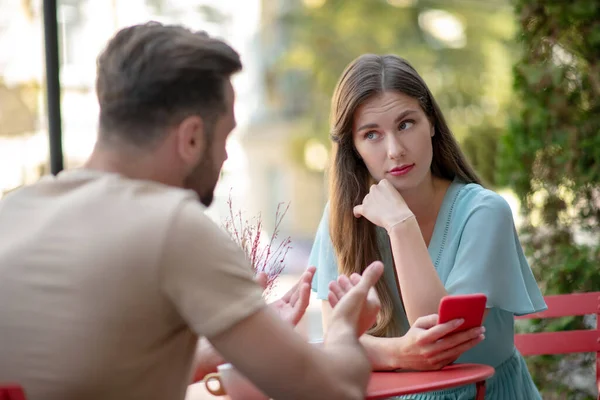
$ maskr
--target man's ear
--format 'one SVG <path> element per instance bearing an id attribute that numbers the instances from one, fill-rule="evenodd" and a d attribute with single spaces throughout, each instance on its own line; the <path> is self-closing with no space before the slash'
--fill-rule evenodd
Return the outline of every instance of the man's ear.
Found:
<path id="1" fill-rule="evenodd" d="M 198 116 L 189 116 L 184 119 L 176 128 L 178 153 L 182 160 L 189 166 L 195 166 L 204 152 L 206 147 L 205 126 L 203 119 Z"/>

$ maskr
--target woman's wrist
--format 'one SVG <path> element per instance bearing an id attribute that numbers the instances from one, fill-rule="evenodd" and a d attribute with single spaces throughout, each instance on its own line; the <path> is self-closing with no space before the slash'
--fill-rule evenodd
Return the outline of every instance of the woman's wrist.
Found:
<path id="1" fill-rule="evenodd" d="M 374 370 L 392 370 L 399 369 L 403 367 L 402 359 L 403 355 L 404 341 L 402 337 L 395 337 L 391 338 L 383 337 L 376 337 L 369 335 L 363 335 L 361 338 L 361 342 L 366 350 L 370 361 Z"/>
<path id="2" fill-rule="evenodd" d="M 405 234 L 409 230 L 414 229 L 415 225 L 419 230 L 420 235 L 420 229 L 416 220 L 414 214 L 411 214 L 385 228 L 387 232 L 390 237 L 397 234 Z"/>
<path id="3" fill-rule="evenodd" d="M 390 352 L 389 352 L 393 368 L 394 369 L 403 369 L 405 365 L 404 364 L 404 358 L 405 338 L 402 336 L 398 337 L 390 338 Z"/>

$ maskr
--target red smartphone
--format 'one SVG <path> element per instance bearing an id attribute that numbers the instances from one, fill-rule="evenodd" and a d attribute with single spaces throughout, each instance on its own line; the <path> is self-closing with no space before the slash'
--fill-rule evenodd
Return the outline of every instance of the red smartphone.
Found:
<path id="1" fill-rule="evenodd" d="M 474 294 L 458 295 L 451 295 L 443 297 L 440 302 L 438 314 L 439 318 L 438 323 L 444 323 L 456 319 L 462 318 L 465 322 L 453 332 L 458 332 L 481 326 L 486 306 L 487 298 L 485 294 L 479 293 Z"/>

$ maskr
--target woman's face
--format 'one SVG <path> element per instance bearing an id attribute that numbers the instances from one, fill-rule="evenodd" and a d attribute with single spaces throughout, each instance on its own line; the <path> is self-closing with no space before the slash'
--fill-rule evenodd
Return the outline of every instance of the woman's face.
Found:
<path id="1" fill-rule="evenodd" d="M 417 100 L 400 92 L 394 91 L 387 91 L 370 98 L 358 107 L 354 115 L 353 124 L 353 142 L 355 147 L 372 177 L 377 181 L 388 179 L 399 192 L 416 188 L 427 179 L 431 178 L 430 168 L 433 154 L 432 145 L 432 138 L 434 134 L 434 129 Z"/>

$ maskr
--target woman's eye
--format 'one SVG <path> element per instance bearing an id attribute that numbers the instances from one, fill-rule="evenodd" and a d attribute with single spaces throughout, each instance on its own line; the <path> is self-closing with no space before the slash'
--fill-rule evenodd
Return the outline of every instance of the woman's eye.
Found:
<path id="1" fill-rule="evenodd" d="M 404 121 L 400 123 L 399 128 L 400 130 L 404 130 L 408 129 L 414 125 L 414 121 Z"/>
<path id="2" fill-rule="evenodd" d="M 365 136 L 366 139 L 369 140 L 374 140 L 378 138 L 378 133 L 376 132 L 368 132 Z"/>

